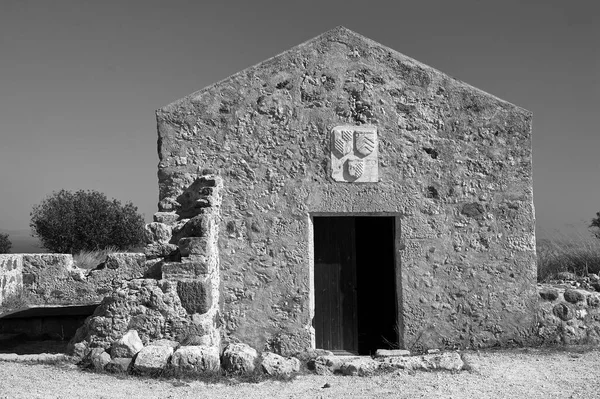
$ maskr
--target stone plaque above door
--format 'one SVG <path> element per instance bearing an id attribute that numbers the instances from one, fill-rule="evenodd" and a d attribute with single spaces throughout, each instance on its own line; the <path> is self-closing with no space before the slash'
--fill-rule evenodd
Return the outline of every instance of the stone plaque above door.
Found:
<path id="1" fill-rule="evenodd" d="M 334 127 L 331 132 L 331 157 L 332 177 L 335 181 L 356 183 L 369 182 L 378 182 L 378 134 L 376 126 L 355 126 L 343 125 Z"/>

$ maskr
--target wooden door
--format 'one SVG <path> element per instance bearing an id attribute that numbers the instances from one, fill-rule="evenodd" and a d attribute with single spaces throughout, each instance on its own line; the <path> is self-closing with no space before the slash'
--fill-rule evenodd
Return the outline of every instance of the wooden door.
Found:
<path id="1" fill-rule="evenodd" d="M 314 217 L 314 244 L 315 258 L 314 273 L 315 295 L 315 316 L 313 320 L 313 325 L 315 329 L 317 348 L 343 352 L 358 353 L 358 336 L 356 294 L 356 262 L 355 239 L 355 221 L 353 217 Z"/>

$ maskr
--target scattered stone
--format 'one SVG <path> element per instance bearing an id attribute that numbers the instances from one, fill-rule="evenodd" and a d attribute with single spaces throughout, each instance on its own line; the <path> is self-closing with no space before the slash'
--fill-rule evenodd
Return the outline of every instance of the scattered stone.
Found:
<path id="1" fill-rule="evenodd" d="M 559 294 L 558 290 L 551 288 L 545 288 L 540 291 L 539 292 L 540 297 L 545 300 L 549 301 L 553 301 L 557 299 L 559 295 Z"/>
<path id="2" fill-rule="evenodd" d="M 199 372 L 214 371 L 218 371 L 220 367 L 219 351 L 217 346 L 182 346 L 175 351 L 171 360 L 172 366 L 183 370 Z"/>
<path id="3" fill-rule="evenodd" d="M 585 296 L 580 292 L 576 290 L 568 289 L 564 292 L 564 297 L 566 301 L 572 303 L 576 303 L 584 300 Z"/>
<path id="4" fill-rule="evenodd" d="M 146 346 L 139 351 L 135 359 L 134 368 L 141 373 L 149 373 L 163 370 L 167 365 L 173 353 L 173 348 L 166 346 Z"/>
<path id="5" fill-rule="evenodd" d="M 381 357 L 402 356 L 410 356 L 410 353 L 411 354 L 409 350 L 400 349 L 392 350 L 382 349 L 378 349 L 375 354 L 375 357 Z"/>
<path id="6" fill-rule="evenodd" d="M 358 357 L 347 357 L 331 355 L 326 356 L 321 356 L 317 357 L 314 361 L 314 370 L 316 374 L 321 375 L 330 375 L 336 372 L 340 371 L 341 367 L 345 360 L 347 360 Z"/>
<path id="7" fill-rule="evenodd" d="M 356 375 L 361 376 L 366 376 L 370 375 L 378 369 L 380 363 L 374 360 L 369 357 L 360 357 L 351 359 L 344 361 L 340 369 L 343 375 L 354 376 Z"/>
<path id="8" fill-rule="evenodd" d="M 428 349 L 427 352 L 427 354 L 435 354 L 440 352 L 440 350 L 438 349 Z"/>
<path id="9" fill-rule="evenodd" d="M 410 370 L 424 370 L 428 371 L 433 370 L 459 371 L 463 368 L 464 364 L 460 356 L 457 352 L 444 352 L 446 353 L 430 354 L 419 356 L 389 357 L 377 359 L 385 367 L 400 368 Z"/>
<path id="10" fill-rule="evenodd" d="M 130 366 L 133 358 L 122 358 L 116 357 L 118 358 L 112 358 L 110 362 L 105 366 L 105 371 L 113 373 L 124 373 L 128 372 Z"/>
<path id="11" fill-rule="evenodd" d="M 131 358 L 141 350 L 144 346 L 136 330 L 128 330 L 121 338 L 112 345 L 111 352 L 111 358 Z"/>
<path id="12" fill-rule="evenodd" d="M 257 351 L 248 345 L 243 343 L 232 343 L 227 346 L 223 352 L 222 359 L 222 365 L 224 369 L 230 372 L 250 372 L 254 371 L 256 362 L 258 355 Z"/>
<path id="13" fill-rule="evenodd" d="M 93 366 L 96 371 L 102 371 L 107 364 L 111 361 L 110 355 L 102 348 L 94 348 L 90 353 L 89 357 Z"/>
<path id="14" fill-rule="evenodd" d="M 283 375 L 289 375 L 295 372 L 298 372 L 300 368 L 300 361 L 296 358 L 292 357 L 287 359 L 281 356 L 274 353 L 268 352 L 264 352 L 262 355 L 261 369 L 267 374 L 272 376 Z"/>

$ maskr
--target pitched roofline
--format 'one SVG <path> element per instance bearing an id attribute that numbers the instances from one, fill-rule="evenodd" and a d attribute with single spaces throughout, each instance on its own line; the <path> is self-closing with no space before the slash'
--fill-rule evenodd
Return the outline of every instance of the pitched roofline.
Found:
<path id="1" fill-rule="evenodd" d="M 241 70 L 220 80 L 172 102 L 158 109 L 157 112 L 160 111 L 168 112 L 170 108 L 186 100 L 240 75 L 251 69 L 255 69 L 275 59 L 297 50 L 321 39 L 327 36 L 331 36 L 338 32 L 342 32 L 355 37 L 372 46 L 380 47 L 397 57 L 415 64 L 435 74 L 446 76 L 454 81 L 454 82 L 478 92 L 483 95 L 491 97 L 499 101 L 520 109 L 525 112 L 531 114 L 531 111 L 510 102 L 469 84 L 459 79 L 453 77 L 444 72 L 403 54 L 396 50 L 373 40 L 341 25 L 336 27 L 310 39 L 302 43 L 292 47 L 280 53 Z"/>

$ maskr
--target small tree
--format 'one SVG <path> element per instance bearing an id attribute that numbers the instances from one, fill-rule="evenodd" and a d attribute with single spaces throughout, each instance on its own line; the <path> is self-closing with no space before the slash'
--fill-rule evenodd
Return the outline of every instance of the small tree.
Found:
<path id="1" fill-rule="evenodd" d="M 43 247 L 53 252 L 62 253 L 75 253 L 84 250 L 92 251 L 104 249 L 110 246 L 120 249 L 127 249 L 141 244 L 143 240 L 143 233 L 144 221 L 142 215 L 137 213 L 137 208 L 130 201 L 123 206 L 117 199 L 109 200 L 101 192 L 80 190 L 76 192 L 62 190 L 54 193 L 32 208 L 30 226 L 34 235 L 39 238 Z"/>
<path id="2" fill-rule="evenodd" d="M 8 234 L 0 233 L 0 254 L 4 254 L 9 253 L 12 246 L 12 244 L 8 237 L 10 236 Z"/>
<path id="3" fill-rule="evenodd" d="M 600 238 L 600 212 L 597 212 L 596 214 L 596 218 L 593 218 L 589 227 L 595 229 L 595 231 L 593 231 L 593 234 L 598 238 Z"/>

